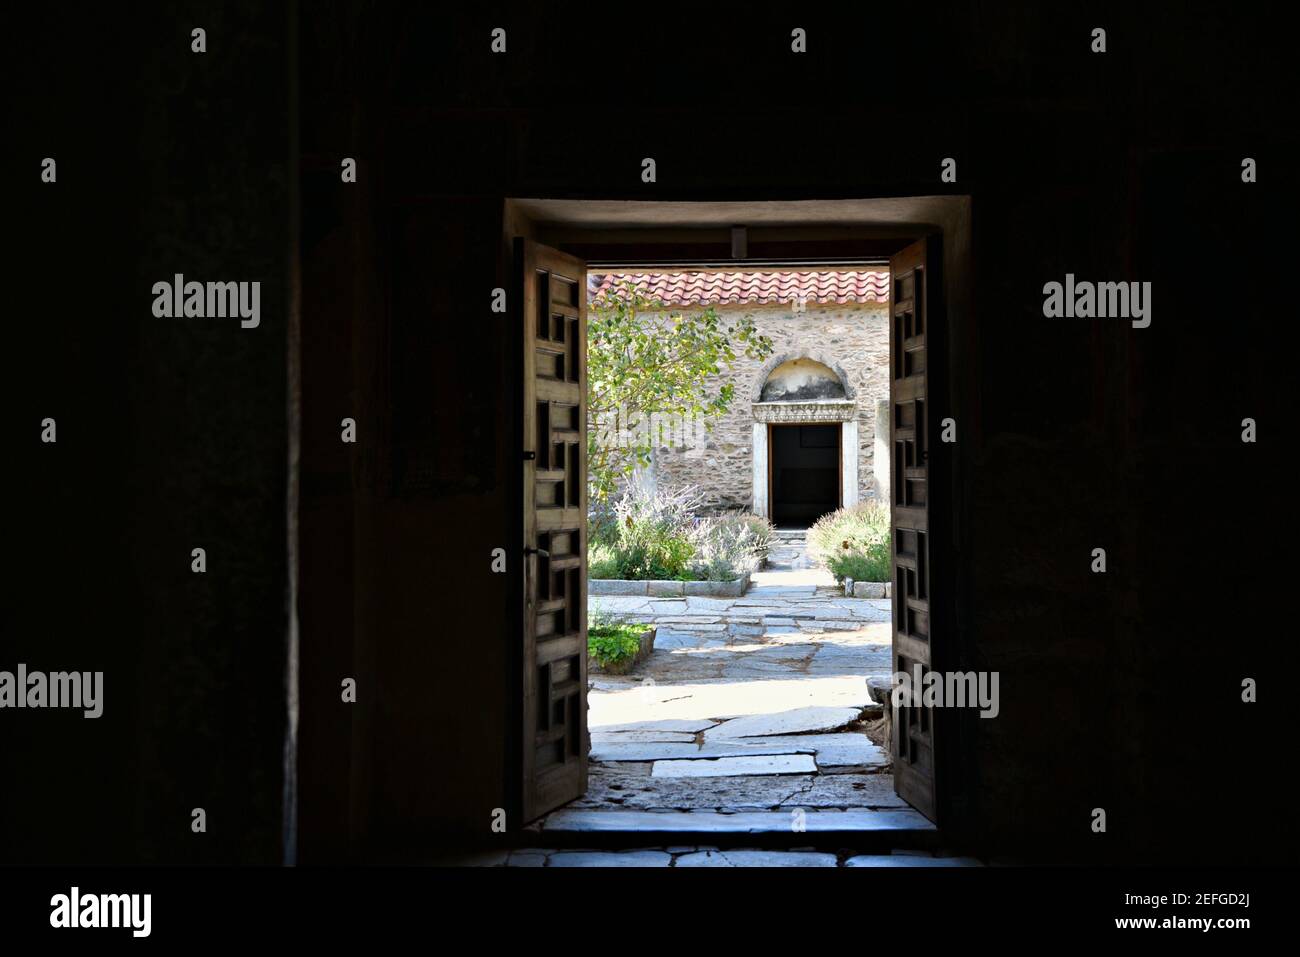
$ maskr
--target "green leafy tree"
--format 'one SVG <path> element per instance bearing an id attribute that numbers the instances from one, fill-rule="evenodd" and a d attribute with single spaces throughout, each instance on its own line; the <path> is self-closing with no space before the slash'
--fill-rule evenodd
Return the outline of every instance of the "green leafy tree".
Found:
<path id="1" fill-rule="evenodd" d="M 620 477 L 628 475 L 639 465 L 647 465 L 658 437 L 651 431 L 656 422 L 702 422 L 706 430 L 712 430 L 712 419 L 727 412 L 734 398 L 734 384 L 716 379 L 741 356 L 761 360 L 772 353 L 771 339 L 758 333 L 750 316 L 726 325 L 713 306 L 695 313 L 666 312 L 662 303 L 645 298 L 632 283 L 626 281 L 593 300 L 588 311 L 588 436 L 590 493 L 594 502 L 606 501 Z"/>

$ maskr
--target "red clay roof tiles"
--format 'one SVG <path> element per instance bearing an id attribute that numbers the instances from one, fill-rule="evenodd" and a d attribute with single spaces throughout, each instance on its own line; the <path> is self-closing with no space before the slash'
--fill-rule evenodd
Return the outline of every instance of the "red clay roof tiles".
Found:
<path id="1" fill-rule="evenodd" d="M 589 291 L 594 298 L 624 282 L 632 282 L 644 298 L 661 301 L 665 306 L 791 303 L 801 299 L 808 303 L 841 303 L 888 302 L 889 274 L 887 269 L 863 269 L 848 271 L 814 271 L 800 272 L 780 271 L 633 273 L 593 274 L 589 276 Z"/>

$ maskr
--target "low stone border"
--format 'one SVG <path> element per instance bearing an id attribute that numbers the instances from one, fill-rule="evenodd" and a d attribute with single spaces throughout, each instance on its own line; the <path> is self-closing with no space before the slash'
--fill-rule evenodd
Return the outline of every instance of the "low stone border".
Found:
<path id="1" fill-rule="evenodd" d="M 846 597 L 869 599 L 891 598 L 891 582 L 854 582 L 846 578 L 844 590 Z"/>
<path id="2" fill-rule="evenodd" d="M 622 675 L 627 674 L 650 655 L 653 650 L 658 627 L 651 625 L 640 637 L 640 642 L 638 650 L 634 655 L 607 666 L 601 666 L 594 656 L 588 655 L 588 673 Z"/>
<path id="3" fill-rule="evenodd" d="M 588 596 L 633 595 L 656 597 L 692 596 L 697 597 L 739 597 L 744 596 L 751 578 L 748 573 L 737 579 L 726 581 L 630 580 L 608 579 L 588 579 Z"/>

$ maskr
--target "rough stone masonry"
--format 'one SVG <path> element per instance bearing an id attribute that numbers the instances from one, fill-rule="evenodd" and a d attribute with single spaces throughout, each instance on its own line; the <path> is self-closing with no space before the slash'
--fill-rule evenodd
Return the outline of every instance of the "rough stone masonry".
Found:
<path id="1" fill-rule="evenodd" d="M 843 375 L 845 389 L 856 405 L 858 427 L 858 478 L 860 502 L 874 496 L 874 440 L 877 401 L 888 398 L 889 384 L 887 302 L 808 304 L 804 312 L 788 302 L 714 306 L 724 323 L 748 315 L 753 316 L 758 332 L 772 338 L 774 349 L 767 361 L 750 360 L 742 356 L 709 383 L 715 387 L 729 381 L 735 385 L 735 399 L 728 414 L 715 418 L 702 448 L 656 448 L 650 478 L 659 485 L 674 487 L 686 484 L 698 485 L 710 507 L 751 509 L 753 502 L 753 408 L 768 374 L 783 361 L 808 357 Z M 686 306 L 670 309 L 674 313 L 687 313 L 708 307 Z"/>

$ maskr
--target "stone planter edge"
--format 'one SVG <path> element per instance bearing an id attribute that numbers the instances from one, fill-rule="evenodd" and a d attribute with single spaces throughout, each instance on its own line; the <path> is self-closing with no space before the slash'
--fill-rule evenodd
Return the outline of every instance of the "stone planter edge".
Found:
<path id="1" fill-rule="evenodd" d="M 891 582 L 853 582 L 851 595 L 847 587 L 845 591 L 846 597 L 876 599 L 891 598 Z"/>
<path id="2" fill-rule="evenodd" d="M 588 579 L 588 595 L 594 597 L 628 595 L 656 597 L 741 597 L 746 592 L 751 576 L 747 573 L 739 578 L 727 581 L 630 580 L 610 579 Z"/>

